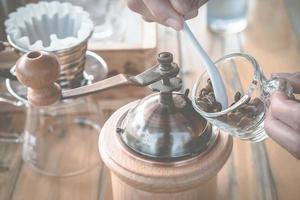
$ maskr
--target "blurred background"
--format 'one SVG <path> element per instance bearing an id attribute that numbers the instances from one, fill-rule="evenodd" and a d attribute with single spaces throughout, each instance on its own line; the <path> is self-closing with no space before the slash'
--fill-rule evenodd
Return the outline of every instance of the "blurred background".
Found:
<path id="1" fill-rule="evenodd" d="M 256 58 L 267 77 L 274 72 L 295 72 L 300 71 L 300 0 L 210 0 L 206 5 L 200 8 L 198 17 L 188 21 L 196 36 L 212 59 L 216 60 L 227 54 L 235 52 L 246 52 Z M 100 57 L 103 66 L 107 66 L 107 76 L 104 69 L 102 78 L 107 77 L 120 73 L 137 74 L 156 63 L 156 56 L 159 51 L 170 51 L 174 56 L 174 60 L 181 67 L 184 89 L 191 89 L 204 68 L 184 34 L 157 24 L 144 22 L 140 16 L 130 11 L 123 0 L 61 0 L 61 2 L 68 2 L 83 7 L 90 15 L 95 26 L 93 34 L 88 42 L 87 50 Z M 300 163 L 292 156 L 269 138 L 266 142 L 255 144 L 235 140 L 232 155 L 220 173 L 218 199 L 237 200 L 300 200 L 300 194 Z M 22 147 L 17 144 L 0 143 L 0 200 L 32 200 L 49 199 L 64 200 L 68 199 L 77 200 L 111 200 L 111 188 L 109 180 L 109 175 L 100 164 L 86 173 L 65 179 L 48 177 L 35 173 L 26 166 L 22 160 Z M 22 52 L 17 51 L 7 41 L 4 22 L 18 7 L 39 2 L 35 0 L 0 0 L 0 40 L 5 42 L 5 50 L 0 53 L 0 135 L 9 135 L 16 137 L 24 132 L 25 116 L 26 108 L 12 106 L 2 101 L 7 98 L 14 99 L 7 88 L 7 76 Z M 101 114 L 102 122 L 106 120 L 115 110 L 129 102 L 142 98 L 150 93 L 148 89 L 127 87 L 123 89 L 92 95 Z M 89 70 L 90 77 L 100 70 L 96 67 Z M 92 65 L 93 60 L 86 65 Z"/>

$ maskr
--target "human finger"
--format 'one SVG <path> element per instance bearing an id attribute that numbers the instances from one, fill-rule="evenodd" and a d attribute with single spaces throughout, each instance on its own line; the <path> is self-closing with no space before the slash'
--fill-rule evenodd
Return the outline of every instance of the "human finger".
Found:
<path id="1" fill-rule="evenodd" d="M 289 81 L 292 86 L 295 93 L 300 93 L 300 72 L 296 72 L 298 73 L 274 73 L 273 72 L 272 77 L 276 77 L 283 78 Z"/>
<path id="2" fill-rule="evenodd" d="M 155 20 L 156 21 L 164 25 L 174 28 L 174 29 L 179 31 L 180 30 L 183 28 L 183 21 L 182 16 L 179 15 L 174 9 L 170 3 L 169 0 L 143 0 L 144 3 L 149 10 L 152 15 L 154 16 Z"/>
<path id="3" fill-rule="evenodd" d="M 143 16 L 144 17 L 142 17 L 144 21 L 149 22 L 154 22 L 154 20 L 148 18 Z"/>
<path id="4" fill-rule="evenodd" d="M 280 92 L 275 92 L 271 95 L 270 104 L 271 102 L 269 109 L 272 113 L 275 118 L 283 122 L 297 131 L 300 132 L 300 103 L 297 101 L 292 100 L 287 97 L 284 93 Z"/>
<path id="5" fill-rule="evenodd" d="M 298 159 L 300 159 L 300 134 L 299 134 L 294 130 L 293 129 L 274 117 L 272 114 L 271 110 L 268 110 L 266 118 L 264 122 L 264 126 L 265 130 L 269 136 L 281 146 L 291 153 L 292 155 Z"/>
<path id="6" fill-rule="evenodd" d="M 155 18 L 151 13 L 147 7 L 142 0 L 127 0 L 127 4 L 128 8 L 135 12 L 140 14 L 140 16 L 141 14 L 144 20 L 149 22 L 151 21 L 155 21 Z"/>
<path id="7" fill-rule="evenodd" d="M 182 16 L 186 16 L 187 14 L 193 10 L 199 9 L 199 7 L 206 3 L 209 0 L 183 0 L 185 1 L 179 0 L 170 0 L 170 2 L 173 7 L 177 12 L 178 13 L 182 15 Z"/>
<path id="8" fill-rule="evenodd" d="M 197 16 L 198 14 L 198 9 L 197 9 L 190 11 L 190 12 L 185 15 L 184 16 L 185 21 L 186 20 L 191 19 Z"/>

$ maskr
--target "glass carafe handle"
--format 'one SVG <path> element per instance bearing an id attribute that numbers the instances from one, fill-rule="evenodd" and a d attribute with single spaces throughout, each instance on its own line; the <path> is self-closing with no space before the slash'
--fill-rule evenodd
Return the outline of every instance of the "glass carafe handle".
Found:
<path id="1" fill-rule="evenodd" d="M 21 134 L 15 133 L 9 133 L 1 132 L 0 130 L 0 143 L 22 143 L 23 139 L 23 136 Z M 16 107 L 23 107 L 24 105 L 24 103 L 20 101 L 15 99 L 14 97 L 7 93 L 0 93 L 0 102 L 2 102 L 7 103 Z"/>
<path id="2" fill-rule="evenodd" d="M 26 105 L 22 102 L 23 101 L 18 100 L 14 97 L 8 93 L 6 92 L 2 93 L 0 93 L 0 102 L 8 103 L 8 104 L 18 107 L 22 107 Z"/>
<path id="3" fill-rule="evenodd" d="M 23 141 L 23 135 L 19 133 L 10 133 L 0 132 L 0 143 L 22 143 Z"/>
<path id="4" fill-rule="evenodd" d="M 279 91 L 285 93 L 289 98 L 293 98 L 293 88 L 291 84 L 286 80 L 281 78 L 275 77 L 269 80 L 263 81 L 262 90 L 262 97 L 267 107 L 269 106 L 270 102 L 270 98 L 271 94 L 277 91 Z"/>
<path id="5" fill-rule="evenodd" d="M 23 141 L 23 135 L 19 133 L 15 133 L 1 132 L 0 130 L 0 143 L 22 143 Z M 0 93 L 0 102 L 8 103 L 9 104 L 16 107 L 21 108 L 19 107 L 24 107 L 25 105 L 22 101 L 18 100 L 13 96 L 7 92 L 6 91 Z"/>
<path id="6" fill-rule="evenodd" d="M 6 87 L 6 91 L 1 92 L 0 95 L 0 102 L 8 103 L 9 104 L 17 107 L 21 107 L 25 106 L 24 102 L 16 98 L 12 95 L 11 95 L 10 91 L 10 87 L 7 85 L 10 85 L 10 82 L 9 82 L 11 79 L 14 80 L 14 77 L 16 81 L 15 72 L 15 67 L 11 68 L 13 69 L 8 70 L 4 70 L 0 71 L 0 77 L 4 78 L 3 85 L 7 86 Z M 1 48 L 0 50 L 1 52 Z"/>

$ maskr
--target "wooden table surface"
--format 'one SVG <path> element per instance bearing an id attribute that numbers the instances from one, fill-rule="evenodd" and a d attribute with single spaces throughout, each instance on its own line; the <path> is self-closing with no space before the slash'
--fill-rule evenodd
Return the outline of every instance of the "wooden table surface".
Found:
<path id="1" fill-rule="evenodd" d="M 252 0 L 250 5 L 249 26 L 245 31 L 239 34 L 222 36 L 213 34 L 207 30 L 205 20 L 205 8 L 201 8 L 199 17 L 190 21 L 193 30 L 212 58 L 216 59 L 231 52 L 247 52 L 256 58 L 267 76 L 273 72 L 293 72 L 300 71 L 300 44 L 293 30 L 287 14 L 286 8 L 283 0 Z M 220 173 L 218 199 L 239 200 L 300 200 L 300 162 L 293 157 L 270 139 L 258 144 L 252 144 L 235 139 L 233 152 L 225 166 Z M 21 159 L 21 144 L 6 144 L 0 143 L 0 200 L 70 200 L 111 200 L 111 188 L 107 171 L 101 171 L 102 167 L 101 163 L 90 171 L 81 175 L 64 178 L 49 177 L 37 173 L 28 167 Z M 175 59 L 182 67 L 185 88 L 191 88 L 197 77 L 203 69 L 190 44 L 182 34 L 159 26 L 158 31 L 159 51 L 171 51 L 174 55 Z M 11 109 L 5 104 L 0 103 L 0 132 L 22 132 L 25 116 L 23 110 Z M 98 101 L 99 108 L 105 108 L 105 119 L 120 105 L 125 103 L 120 100 L 119 105 L 111 106 L 108 102 Z"/>

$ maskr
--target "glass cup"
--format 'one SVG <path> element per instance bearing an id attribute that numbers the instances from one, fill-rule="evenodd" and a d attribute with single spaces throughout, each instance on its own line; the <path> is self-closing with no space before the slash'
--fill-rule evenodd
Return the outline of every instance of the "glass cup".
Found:
<path id="1" fill-rule="evenodd" d="M 255 59 L 249 55 L 240 53 L 234 53 L 224 57 L 215 62 L 218 69 L 224 82 L 228 97 L 229 107 L 218 112 L 211 112 L 211 110 L 203 104 L 203 98 L 200 98 L 200 94 L 206 93 L 204 88 L 207 88 L 209 76 L 205 71 L 199 78 L 193 88 L 192 95 L 192 103 L 197 112 L 205 118 L 211 123 L 217 127 L 231 135 L 240 139 L 255 142 L 262 141 L 268 137 L 264 129 L 264 122 L 266 110 L 269 102 L 270 94 L 275 91 L 280 91 L 284 92 L 291 97 L 293 93 L 291 85 L 282 79 L 275 78 L 270 80 L 267 80 Z M 238 91 L 241 94 L 237 94 Z"/>

